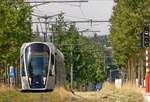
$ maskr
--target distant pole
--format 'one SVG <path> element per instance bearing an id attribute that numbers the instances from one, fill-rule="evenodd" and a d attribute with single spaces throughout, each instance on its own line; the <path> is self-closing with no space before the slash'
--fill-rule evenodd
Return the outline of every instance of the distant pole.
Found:
<path id="1" fill-rule="evenodd" d="M 110 76 L 109 75 L 110 79 L 109 81 L 111 82 L 113 78 L 112 77 L 112 72 L 115 71 L 111 69 L 109 70 Z"/>
<path id="2" fill-rule="evenodd" d="M 104 50 L 104 71 L 106 74 L 106 66 L 105 59 L 106 59 L 105 56 L 106 58 L 105 52 Z"/>
<path id="3" fill-rule="evenodd" d="M 73 88 L 73 44 L 72 46 L 71 57 L 72 57 L 71 60 L 71 69 L 70 73 L 71 79 L 71 91 Z"/>
<path id="4" fill-rule="evenodd" d="M 103 62 L 104 66 L 104 73 L 107 74 L 106 69 L 107 65 L 106 64 L 106 56 L 107 58 L 106 54 L 106 50 L 107 48 L 105 44 L 104 46 L 104 53 L 103 51 L 104 55 L 103 53 L 104 57 L 103 55 L 104 59 L 104 64 Z"/>
<path id="5" fill-rule="evenodd" d="M 52 24 L 52 29 L 51 38 L 51 42 L 54 43 L 54 31 L 53 26 Z"/>
<path id="6" fill-rule="evenodd" d="M 73 89 L 73 62 L 71 65 L 71 74 L 70 72 L 71 76 L 71 89 Z"/>
<path id="7" fill-rule="evenodd" d="M 47 15 L 45 15 L 45 29 L 44 38 L 44 42 L 48 41 L 47 40 L 47 18 L 48 20 Z"/>

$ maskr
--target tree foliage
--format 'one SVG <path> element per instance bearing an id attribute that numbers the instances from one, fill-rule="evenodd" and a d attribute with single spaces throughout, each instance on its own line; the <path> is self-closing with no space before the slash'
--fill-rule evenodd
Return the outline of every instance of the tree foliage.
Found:
<path id="1" fill-rule="evenodd" d="M 110 34 L 109 39 L 111 43 L 112 47 L 113 58 L 114 62 L 120 65 L 121 66 L 128 68 L 128 81 L 130 81 L 133 83 L 135 82 L 135 78 L 137 78 L 137 74 L 140 81 L 141 79 L 141 84 L 143 85 L 144 74 L 143 69 L 144 71 L 143 65 L 144 57 L 144 49 L 140 48 L 139 43 L 140 43 L 139 38 L 137 35 L 142 32 L 143 32 L 144 24 L 145 22 L 149 22 L 150 20 L 150 11 L 149 13 L 150 7 L 150 1 L 148 0 L 116 0 L 116 3 L 114 7 L 113 8 L 113 13 L 110 20 L 111 21 Z"/>
<path id="2" fill-rule="evenodd" d="M 0 38 L 0 63 L 4 64 L 9 63 L 14 63 L 17 59 L 19 52 L 21 46 L 23 42 L 30 41 L 32 37 L 31 36 L 31 24 L 30 11 L 31 11 L 29 6 L 25 3 L 24 4 L 24 0 L 16 0 L 18 1 L 10 0 L 1 0 L 0 3 Z"/>
<path id="3" fill-rule="evenodd" d="M 101 57 L 95 46 L 95 42 L 87 37 L 80 35 L 76 29 L 75 25 L 73 24 L 66 24 L 63 18 L 63 15 L 60 15 L 56 20 L 57 23 L 53 25 L 51 29 L 52 29 L 54 33 L 53 32 L 54 39 L 54 43 L 63 53 L 65 57 L 65 65 L 66 69 L 67 79 L 70 80 L 70 74 L 71 64 L 73 64 L 74 76 L 74 80 L 80 85 L 85 81 L 89 83 L 94 83 L 99 82 L 104 80 L 104 73 L 103 64 L 100 57 Z"/>
<path id="4" fill-rule="evenodd" d="M 126 66 L 129 56 L 132 55 L 136 55 L 138 52 L 138 41 L 137 34 L 143 31 L 144 26 L 143 26 L 145 21 L 149 21 L 150 17 L 150 11 L 149 13 L 150 6 L 149 8 L 150 1 L 148 0 L 116 0 L 116 3 L 114 7 L 113 8 L 113 13 L 110 20 L 111 21 L 110 36 L 109 36 L 113 50 L 113 57 L 115 62 L 119 64 L 125 64 Z"/>

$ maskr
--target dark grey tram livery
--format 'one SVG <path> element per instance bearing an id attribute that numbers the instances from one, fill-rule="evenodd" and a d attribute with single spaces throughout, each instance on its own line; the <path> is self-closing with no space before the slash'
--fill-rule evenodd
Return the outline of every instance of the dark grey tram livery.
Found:
<path id="1" fill-rule="evenodd" d="M 54 89 L 55 85 L 58 84 L 63 84 L 65 80 L 64 60 L 64 56 L 63 55 L 52 43 L 42 42 L 32 42 L 30 43 L 24 43 L 21 48 L 20 55 L 20 66 L 17 71 L 17 83 L 18 87 L 21 91 L 30 90 L 50 90 Z"/>

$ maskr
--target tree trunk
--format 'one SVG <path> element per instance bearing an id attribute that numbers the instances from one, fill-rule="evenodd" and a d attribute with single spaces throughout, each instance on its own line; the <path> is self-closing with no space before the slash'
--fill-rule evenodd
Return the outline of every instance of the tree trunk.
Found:
<path id="1" fill-rule="evenodd" d="M 142 85 L 141 84 L 141 65 L 140 58 L 140 54 L 138 57 L 139 60 L 137 60 L 138 62 L 137 61 L 138 69 L 138 86 Z"/>
<path id="2" fill-rule="evenodd" d="M 128 58 L 128 81 L 131 82 L 131 55 L 129 55 Z"/>
<path id="3" fill-rule="evenodd" d="M 133 85 L 135 82 L 136 75 L 135 68 L 135 56 L 131 55 L 129 55 L 128 60 L 128 81 L 132 83 Z"/>
<path id="4" fill-rule="evenodd" d="M 122 86 L 125 82 L 126 70 L 126 69 L 125 65 L 121 65 L 120 74 L 121 74 Z"/>
<path id="5" fill-rule="evenodd" d="M 132 56 L 133 60 L 132 65 L 132 76 L 133 74 L 132 79 L 132 83 L 135 84 L 136 84 L 136 76 L 137 78 L 136 71 L 136 56 L 134 56 L 136 55 Z"/>
<path id="6" fill-rule="evenodd" d="M 130 66 L 131 70 L 131 74 L 130 72 L 131 76 L 131 82 L 133 85 L 134 81 L 134 59 L 132 55 L 131 56 L 131 68 Z"/>
<path id="7" fill-rule="evenodd" d="M 144 59 L 144 49 L 140 49 L 140 59 L 139 57 L 140 63 L 140 70 L 141 74 L 140 72 L 141 78 L 140 82 L 141 80 L 140 84 L 142 85 L 143 88 L 144 86 L 144 80 L 143 82 L 144 78 L 144 66 L 143 68 L 144 64 L 144 61 L 143 63 Z"/>

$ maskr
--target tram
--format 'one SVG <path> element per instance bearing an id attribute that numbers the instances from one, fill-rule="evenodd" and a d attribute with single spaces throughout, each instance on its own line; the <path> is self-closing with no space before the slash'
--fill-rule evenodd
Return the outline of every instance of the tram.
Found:
<path id="1" fill-rule="evenodd" d="M 42 42 L 32 42 L 28 43 L 24 43 L 21 48 L 20 51 L 20 62 L 19 66 L 17 70 L 17 88 L 21 91 L 34 90 L 32 91 L 48 90 L 53 90 L 56 84 L 64 84 L 65 78 L 64 58 L 63 54 L 51 43 L 43 42 Z"/>

